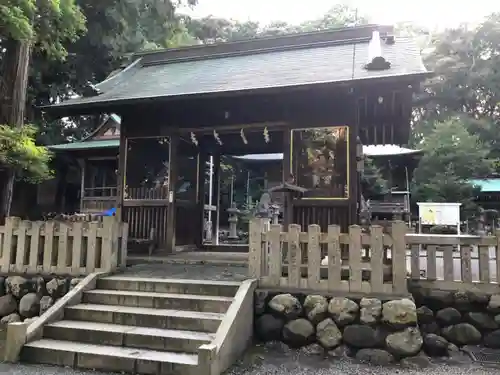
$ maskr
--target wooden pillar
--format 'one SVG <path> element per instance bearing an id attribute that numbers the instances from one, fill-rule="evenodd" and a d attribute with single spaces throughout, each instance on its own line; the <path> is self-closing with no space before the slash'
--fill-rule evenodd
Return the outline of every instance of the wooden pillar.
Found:
<path id="1" fill-rule="evenodd" d="M 358 163 L 357 156 L 359 132 L 358 102 L 355 95 L 351 93 L 350 100 L 353 112 L 351 124 L 349 124 L 349 135 L 348 139 L 349 143 L 348 151 L 349 157 L 349 161 L 348 165 L 349 171 L 349 221 L 348 225 L 358 224 L 358 210 L 360 203 L 360 189 L 359 185 L 361 180 L 358 170 Z"/>
<path id="2" fill-rule="evenodd" d="M 221 174 L 221 167 L 220 169 L 221 159 L 220 154 L 215 154 L 213 157 L 214 166 L 213 171 L 213 184 L 214 182 L 213 190 L 214 194 L 213 195 L 215 200 L 212 204 L 216 207 L 215 223 L 212 223 L 213 233 L 213 241 L 212 241 L 215 245 L 219 245 L 219 230 L 220 208 L 220 196 Z"/>
<path id="3" fill-rule="evenodd" d="M 208 153 L 201 151 L 198 155 L 198 161 L 197 194 L 198 220 L 196 232 L 195 243 L 199 249 L 203 244 L 204 220 L 205 192 L 206 165 L 209 159 Z"/>
<path id="4" fill-rule="evenodd" d="M 79 159 L 77 160 L 80 167 L 81 175 L 80 195 L 80 212 L 83 212 L 83 205 L 84 195 L 85 189 L 84 191 L 85 185 L 85 159 Z"/>
<path id="5" fill-rule="evenodd" d="M 292 174 L 292 165 L 291 156 L 292 158 L 293 137 L 291 129 L 287 128 L 284 131 L 283 151 L 282 174 L 282 183 L 289 181 Z M 283 198 L 284 206 L 283 208 L 284 230 L 288 232 L 288 225 L 293 224 L 293 196 L 289 193 L 283 193 Z"/>
<path id="6" fill-rule="evenodd" d="M 128 142 L 122 128 L 120 136 L 120 142 L 118 158 L 117 183 L 117 188 L 116 205 L 115 203 L 116 211 L 116 216 L 119 221 L 124 221 L 123 203 L 124 199 L 124 194 L 126 183 L 126 172 L 127 160 Z"/>
<path id="7" fill-rule="evenodd" d="M 175 250 L 176 219 L 176 203 L 175 205 L 176 197 L 176 186 L 178 170 L 178 151 L 179 135 L 175 134 L 170 137 L 169 162 L 170 167 L 169 170 L 169 188 L 167 212 L 167 221 L 166 244 L 166 251 L 172 254 Z"/>

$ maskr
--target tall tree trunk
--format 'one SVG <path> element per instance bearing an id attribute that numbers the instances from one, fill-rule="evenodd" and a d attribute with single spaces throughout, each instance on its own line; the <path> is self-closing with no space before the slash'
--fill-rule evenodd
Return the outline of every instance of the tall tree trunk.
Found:
<path id="1" fill-rule="evenodd" d="M 3 65 L 0 70 L 0 124 L 8 125 L 14 127 L 22 127 L 24 124 L 28 78 L 28 71 L 31 53 L 31 43 L 28 41 L 18 41 L 11 39 L 5 43 L 6 50 L 3 59 Z M 0 219 L 10 215 L 15 178 L 15 171 L 9 170 L 6 178 L 4 182 L 3 193 L 0 209 Z"/>

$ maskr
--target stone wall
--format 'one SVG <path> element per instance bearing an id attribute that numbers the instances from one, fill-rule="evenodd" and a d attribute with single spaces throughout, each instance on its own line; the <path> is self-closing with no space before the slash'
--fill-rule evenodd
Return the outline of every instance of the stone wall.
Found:
<path id="1" fill-rule="evenodd" d="M 8 277 L 0 277 L 0 323 L 4 324 L 35 319 L 46 311 L 53 305 L 55 301 L 63 296 L 71 289 L 78 284 L 81 278 L 61 277 L 55 277 L 45 278 L 41 276 L 35 276 L 31 277 L 23 276 L 10 276 Z"/>
<path id="2" fill-rule="evenodd" d="M 448 341 L 460 347 L 465 347 L 469 345 L 480 345 L 491 348 L 500 349 L 500 294 L 490 295 L 479 292 L 453 292 L 414 287 L 411 288 L 414 299 L 418 308 L 417 313 L 420 328 L 424 337 L 437 342 L 443 342 Z"/>
<path id="3" fill-rule="evenodd" d="M 262 291 L 257 291 L 255 301 L 255 330 L 256 338 L 262 341 L 281 341 L 293 348 L 312 346 L 326 355 L 351 357 L 363 362 L 379 365 L 387 365 L 398 362 L 411 367 L 424 367 L 430 364 L 430 356 L 438 356 L 442 359 L 463 355 L 458 347 L 440 336 L 426 336 L 419 328 L 419 311 L 415 303 L 411 298 L 405 299 L 382 301 L 374 298 L 363 298 L 359 300 L 337 297 L 330 298 L 319 295 L 302 295 L 280 294 L 271 295 Z"/>

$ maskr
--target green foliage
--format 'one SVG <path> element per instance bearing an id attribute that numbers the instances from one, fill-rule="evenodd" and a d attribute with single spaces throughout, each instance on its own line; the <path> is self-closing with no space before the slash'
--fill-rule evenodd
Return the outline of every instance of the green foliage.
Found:
<path id="1" fill-rule="evenodd" d="M 452 118 L 446 121 L 437 123 L 431 133 L 424 140 L 420 146 L 424 153 L 418 167 L 415 171 L 413 185 L 413 198 L 417 201 L 450 202 L 462 202 L 464 210 L 474 209 L 473 201 L 480 191 L 466 181 L 487 176 L 491 173 L 494 161 L 488 158 L 490 150 L 488 146 L 481 141 L 478 135 L 473 135 L 469 133 L 463 121 L 459 118 Z"/>
<path id="2" fill-rule="evenodd" d="M 364 162 L 364 168 L 361 174 L 361 186 L 363 194 L 365 199 L 375 198 L 388 193 L 388 182 L 384 178 L 380 169 L 374 162 L 371 158 L 365 157 Z"/>
<path id="3" fill-rule="evenodd" d="M 64 43 L 68 41 L 74 42 L 85 30 L 85 18 L 74 0 L 47 0 L 43 1 L 29 0 L 5 0 L 0 6 L 0 38 L 7 38 L 22 41 L 31 41 L 37 49 L 49 57 L 57 59 L 64 59 L 67 53 Z"/>
<path id="4" fill-rule="evenodd" d="M 36 145 L 34 139 L 36 135 L 37 129 L 31 126 L 25 126 L 21 128 L 14 128 L 4 125 L 0 125 L 0 167 L 12 169 L 16 172 L 16 176 L 20 179 L 35 183 L 51 178 L 52 173 L 48 166 L 51 159 L 51 153 L 44 147 Z"/>

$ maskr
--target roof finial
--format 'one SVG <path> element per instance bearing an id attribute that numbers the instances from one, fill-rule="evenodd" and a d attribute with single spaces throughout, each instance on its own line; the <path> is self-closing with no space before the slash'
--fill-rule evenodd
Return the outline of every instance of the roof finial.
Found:
<path id="1" fill-rule="evenodd" d="M 368 50 L 368 61 L 366 65 L 365 64 L 365 69 L 370 70 L 386 70 L 391 67 L 391 63 L 386 60 L 382 55 L 382 51 L 380 33 L 378 30 L 373 30 L 372 37 L 369 43 Z"/>

